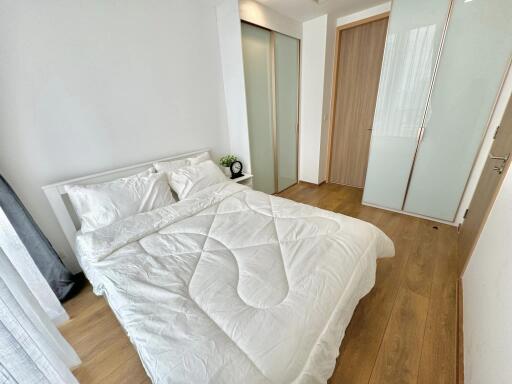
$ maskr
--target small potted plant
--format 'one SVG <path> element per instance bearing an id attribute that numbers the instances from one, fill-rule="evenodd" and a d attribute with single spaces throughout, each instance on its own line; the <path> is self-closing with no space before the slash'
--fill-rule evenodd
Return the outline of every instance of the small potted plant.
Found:
<path id="1" fill-rule="evenodd" d="M 231 174 L 230 167 L 232 163 L 238 160 L 236 156 L 234 155 L 228 154 L 230 155 L 226 155 L 220 158 L 219 162 L 220 164 L 223 168 L 226 175 L 227 176 L 231 176 Z"/>

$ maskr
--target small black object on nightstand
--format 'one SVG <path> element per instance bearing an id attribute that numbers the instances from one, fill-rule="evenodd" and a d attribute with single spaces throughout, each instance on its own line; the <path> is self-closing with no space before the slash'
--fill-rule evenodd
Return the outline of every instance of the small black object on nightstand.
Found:
<path id="1" fill-rule="evenodd" d="M 242 171 L 243 167 L 241 162 L 237 160 L 238 161 L 234 161 L 230 166 L 230 170 L 232 175 L 231 178 L 231 179 L 235 179 L 243 176 L 243 175 Z"/>

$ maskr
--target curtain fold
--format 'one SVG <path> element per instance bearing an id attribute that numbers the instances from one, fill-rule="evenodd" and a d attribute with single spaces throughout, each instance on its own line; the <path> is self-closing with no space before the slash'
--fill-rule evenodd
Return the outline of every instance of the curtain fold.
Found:
<path id="1" fill-rule="evenodd" d="M 3 211 L 19 237 L 29 254 L 59 300 L 64 301 L 75 293 L 77 284 L 72 274 L 64 265 L 54 249 L 35 222 L 30 214 L 6 180 L 0 174 L 0 207 Z"/>
<path id="2" fill-rule="evenodd" d="M 80 364 L 80 359 L 72 348 L 65 340 L 40 306 L 0 247 L 0 383 L 28 383 L 74 384 L 78 382 L 71 373 L 70 368 Z"/>

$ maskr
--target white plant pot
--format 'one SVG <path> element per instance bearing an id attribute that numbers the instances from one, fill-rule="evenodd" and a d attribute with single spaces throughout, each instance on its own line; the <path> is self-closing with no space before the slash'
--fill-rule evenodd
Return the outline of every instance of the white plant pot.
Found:
<path id="1" fill-rule="evenodd" d="M 226 176 L 229 177 L 231 177 L 231 172 L 230 167 L 222 167 Z"/>

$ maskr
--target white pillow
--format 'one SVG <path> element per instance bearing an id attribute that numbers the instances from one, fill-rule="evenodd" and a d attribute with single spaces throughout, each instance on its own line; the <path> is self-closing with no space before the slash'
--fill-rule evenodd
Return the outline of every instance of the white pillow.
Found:
<path id="1" fill-rule="evenodd" d="M 157 172 L 164 172 L 169 174 L 178 169 L 184 167 L 197 164 L 211 159 L 208 151 L 193 157 L 182 159 L 167 161 L 157 162 L 153 164 Z"/>
<path id="2" fill-rule="evenodd" d="M 169 176 L 169 182 L 172 188 L 177 194 L 179 199 L 181 200 L 211 185 L 227 181 L 228 180 L 224 174 L 214 162 L 210 160 L 198 163 L 198 164 L 180 168 L 172 172 Z"/>
<path id="3" fill-rule="evenodd" d="M 69 185 L 65 187 L 73 206 L 81 222 L 81 232 L 89 232 L 135 214 L 148 211 L 171 204 L 175 202 L 165 174 L 151 173 L 146 172 L 104 183 L 88 185 Z"/>

